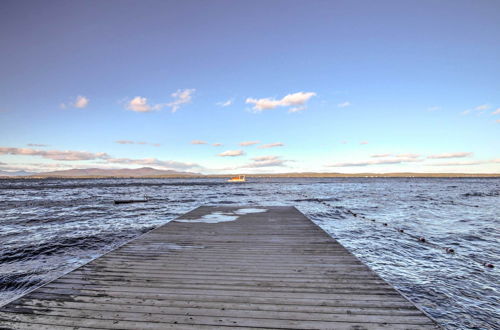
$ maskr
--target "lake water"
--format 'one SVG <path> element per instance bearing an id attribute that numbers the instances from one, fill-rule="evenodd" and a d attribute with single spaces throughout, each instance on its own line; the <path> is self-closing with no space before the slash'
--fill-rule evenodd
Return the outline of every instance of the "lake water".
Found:
<path id="1" fill-rule="evenodd" d="M 499 328 L 500 320 L 498 309 L 499 304 L 500 208 L 500 178 L 286 178 L 258 179 L 250 178 L 246 184 L 229 184 L 223 179 L 102 179 L 0 180 L 0 305 L 96 257 L 153 228 L 163 224 L 200 205 L 243 205 L 247 206 L 294 205 L 385 279 L 448 329 L 464 328 L 487 329 Z M 141 199 L 146 195 L 151 200 L 146 203 L 114 205 L 114 199 Z M 492 263 L 496 268 L 485 267 L 483 263 Z M 446 247 L 454 249 L 455 253 L 446 253 Z M 419 242 L 418 237 L 424 237 L 426 242 Z"/>

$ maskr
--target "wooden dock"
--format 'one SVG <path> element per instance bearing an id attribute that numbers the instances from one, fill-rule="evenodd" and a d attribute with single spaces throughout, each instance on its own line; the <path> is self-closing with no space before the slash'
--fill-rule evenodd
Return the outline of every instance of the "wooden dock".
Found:
<path id="1" fill-rule="evenodd" d="M 228 328 L 303 329 L 432 329 L 437 327 L 433 321 L 294 207 L 260 207 L 256 209 L 241 207 L 200 207 L 169 223 L 145 234 L 113 251 L 33 291 L 0 309 L 0 329 L 224 329 Z"/>

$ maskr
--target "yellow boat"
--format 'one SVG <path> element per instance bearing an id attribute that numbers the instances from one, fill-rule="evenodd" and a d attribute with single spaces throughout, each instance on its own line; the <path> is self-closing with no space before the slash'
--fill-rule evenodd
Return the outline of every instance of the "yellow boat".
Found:
<path id="1" fill-rule="evenodd" d="M 245 175 L 238 175 L 240 176 L 231 177 L 231 178 L 226 181 L 228 182 L 245 182 L 246 180 Z"/>

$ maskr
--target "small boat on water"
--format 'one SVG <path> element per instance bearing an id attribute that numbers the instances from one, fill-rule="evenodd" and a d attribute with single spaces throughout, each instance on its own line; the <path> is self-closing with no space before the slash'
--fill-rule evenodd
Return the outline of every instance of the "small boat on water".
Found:
<path id="1" fill-rule="evenodd" d="M 245 175 L 238 175 L 240 176 L 231 177 L 231 178 L 226 181 L 228 182 L 246 182 L 246 178 Z"/>

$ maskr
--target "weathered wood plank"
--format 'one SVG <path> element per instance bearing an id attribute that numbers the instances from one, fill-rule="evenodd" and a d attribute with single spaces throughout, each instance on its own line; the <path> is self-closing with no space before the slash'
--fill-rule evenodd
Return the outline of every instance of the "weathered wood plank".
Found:
<path id="1" fill-rule="evenodd" d="M 10 329 L 65 329 L 69 327 L 77 329 L 218 329 L 222 328 L 297 329 L 428 329 L 436 327 L 435 323 L 332 238 L 293 207 L 261 207 L 253 212 L 242 207 L 200 207 L 172 222 L 148 233 L 7 305 L 0 309 L 0 324 Z M 237 220 L 215 223 L 206 223 L 199 220 L 214 219 L 225 215 L 237 216 Z"/>

